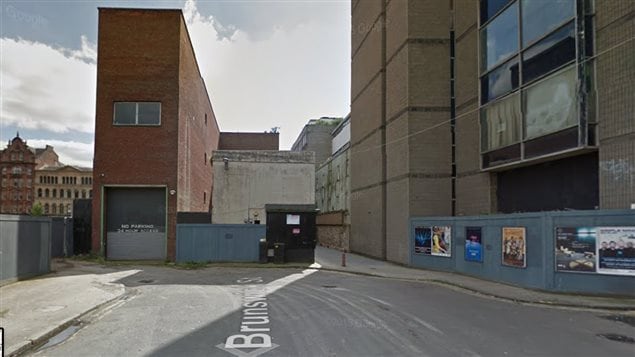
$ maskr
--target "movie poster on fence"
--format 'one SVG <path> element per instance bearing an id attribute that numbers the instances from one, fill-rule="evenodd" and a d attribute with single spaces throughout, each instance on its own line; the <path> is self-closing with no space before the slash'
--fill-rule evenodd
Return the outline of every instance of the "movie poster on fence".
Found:
<path id="1" fill-rule="evenodd" d="M 502 265 L 522 268 L 526 268 L 526 244 L 525 227 L 502 227 Z"/>
<path id="2" fill-rule="evenodd" d="M 482 262 L 482 231 L 481 227 L 466 227 L 465 250 L 465 260 L 468 261 Z"/>
<path id="3" fill-rule="evenodd" d="M 414 254 L 422 254 L 431 255 L 431 227 L 426 227 L 419 226 L 415 228 L 415 235 Z"/>
<path id="4" fill-rule="evenodd" d="M 565 272 L 587 272 L 594 273 L 596 270 L 596 244 L 597 232 L 595 227 L 557 227 L 555 238 L 555 251 L 556 271 Z"/>
<path id="5" fill-rule="evenodd" d="M 438 256 L 451 257 L 451 226 L 432 226 L 432 240 L 431 255 Z"/>
<path id="6" fill-rule="evenodd" d="M 597 253 L 597 272 L 604 274 L 627 275 L 635 275 L 635 226 L 629 227 L 597 227 L 598 244 L 596 245 Z"/>

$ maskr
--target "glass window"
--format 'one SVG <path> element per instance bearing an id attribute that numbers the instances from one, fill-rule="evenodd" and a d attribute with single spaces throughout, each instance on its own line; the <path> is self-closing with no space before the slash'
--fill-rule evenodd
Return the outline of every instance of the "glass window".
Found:
<path id="1" fill-rule="evenodd" d="M 572 67 L 528 88 L 525 92 L 524 99 L 525 123 L 525 134 L 526 138 L 533 138 L 558 131 L 577 124 L 576 75 L 575 65 Z"/>
<path id="2" fill-rule="evenodd" d="M 491 100 L 501 96 L 517 88 L 519 84 L 519 72 L 518 57 L 514 57 L 513 59 L 502 65 L 498 68 L 489 73 L 481 79 L 482 90 L 481 92 L 482 104 L 484 104 Z"/>
<path id="3" fill-rule="evenodd" d="M 481 24 L 485 23 L 489 19 L 493 17 L 499 10 L 503 8 L 506 4 L 510 2 L 510 0 L 480 0 L 480 4 Z"/>
<path id="4" fill-rule="evenodd" d="M 124 125 L 132 125 L 136 124 L 136 103 L 128 102 L 118 102 L 114 104 L 114 123 Z"/>
<path id="5" fill-rule="evenodd" d="M 520 105 L 517 93 L 503 100 L 493 103 L 482 109 L 481 116 L 482 146 L 484 150 L 491 150 L 513 144 L 520 141 Z"/>
<path id="6" fill-rule="evenodd" d="M 572 19 L 575 15 L 575 0 L 522 0 L 521 5 L 522 22 L 523 24 L 522 29 L 523 47 L 545 34 L 553 30 L 567 20 Z"/>
<path id="7" fill-rule="evenodd" d="M 123 125 L 160 125 L 160 113 L 161 103 L 157 102 L 114 102 L 114 124 Z"/>
<path id="8" fill-rule="evenodd" d="M 499 15 L 483 29 L 481 31 L 481 70 L 488 70 L 492 68 L 497 64 L 509 57 L 518 51 L 518 4 L 514 3 Z"/>
<path id="9" fill-rule="evenodd" d="M 152 102 L 142 102 L 138 104 L 138 125 L 160 125 L 160 103 Z"/>
<path id="10" fill-rule="evenodd" d="M 575 39 L 574 22 L 571 23 L 550 35 L 526 50 L 523 54 L 523 82 L 526 83 L 543 75 L 575 59 Z"/>

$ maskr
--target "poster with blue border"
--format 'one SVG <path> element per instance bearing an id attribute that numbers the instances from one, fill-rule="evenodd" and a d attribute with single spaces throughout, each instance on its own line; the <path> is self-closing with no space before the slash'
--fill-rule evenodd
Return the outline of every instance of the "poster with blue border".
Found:
<path id="1" fill-rule="evenodd" d="M 482 262 L 482 227 L 466 227 L 465 250 L 465 260 L 467 261 Z"/>

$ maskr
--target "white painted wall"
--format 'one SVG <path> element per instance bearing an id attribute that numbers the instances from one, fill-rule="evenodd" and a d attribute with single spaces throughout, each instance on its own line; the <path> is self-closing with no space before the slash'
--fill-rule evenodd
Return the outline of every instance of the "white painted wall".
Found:
<path id="1" fill-rule="evenodd" d="M 240 151 L 216 151 L 213 155 L 214 186 L 212 197 L 212 223 L 242 224 L 248 219 L 252 221 L 259 218 L 261 224 L 266 224 L 265 204 L 315 204 L 315 175 L 314 152 L 289 152 L 267 151 L 254 152 Z M 223 158 L 229 159 L 226 169 Z"/>

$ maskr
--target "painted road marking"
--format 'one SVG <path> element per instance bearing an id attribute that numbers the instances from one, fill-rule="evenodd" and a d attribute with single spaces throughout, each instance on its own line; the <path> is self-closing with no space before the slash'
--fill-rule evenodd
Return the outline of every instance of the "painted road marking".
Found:
<path id="1" fill-rule="evenodd" d="M 316 269 L 306 269 L 300 273 L 292 274 L 269 283 L 262 285 L 263 281 L 262 277 L 242 278 L 236 281 L 242 284 L 242 318 L 240 328 L 240 334 L 235 334 L 227 337 L 224 343 L 216 345 L 216 347 L 236 356 L 243 357 L 255 357 L 272 350 L 279 346 L 272 342 L 272 338 L 270 334 L 270 321 L 267 296 L 284 287 L 292 283 L 316 272 Z"/>

